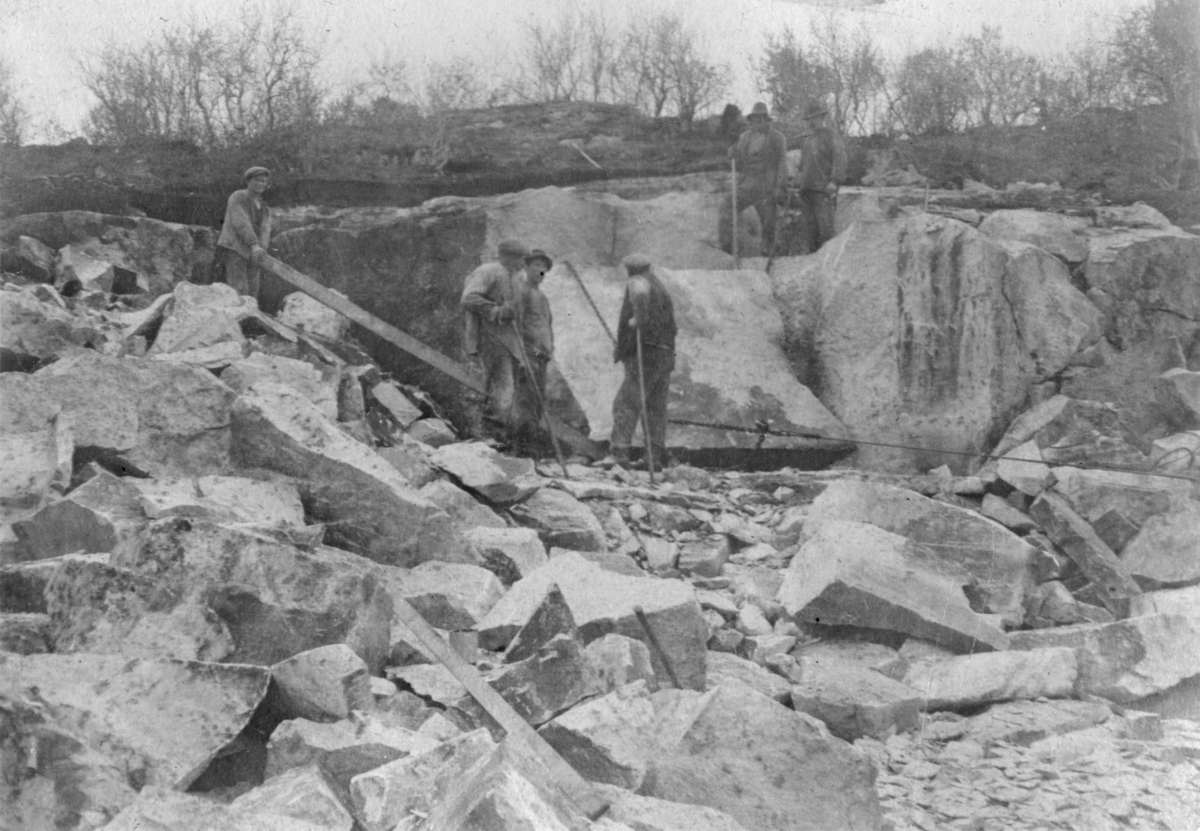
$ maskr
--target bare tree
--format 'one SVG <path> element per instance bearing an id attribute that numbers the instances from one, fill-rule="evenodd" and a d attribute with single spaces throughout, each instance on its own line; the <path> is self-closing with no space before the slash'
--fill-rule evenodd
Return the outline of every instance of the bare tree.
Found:
<path id="1" fill-rule="evenodd" d="M 972 82 L 970 88 L 971 107 L 980 124 L 988 126 L 995 124 L 1010 126 L 1037 108 L 1039 80 L 1042 73 L 1041 63 L 1032 55 L 1004 45 L 999 27 L 983 26 L 980 35 L 966 37 L 963 41 L 962 51 L 965 64 L 970 69 Z"/>
<path id="2" fill-rule="evenodd" d="M 662 116 L 668 104 L 674 104 L 681 121 L 688 125 L 700 109 L 710 104 L 726 90 L 729 80 L 729 66 L 710 60 L 697 31 L 676 14 L 660 13 L 647 18 L 634 19 L 628 26 L 618 62 L 621 81 L 627 100 L 646 107 L 654 117 Z"/>
<path id="3" fill-rule="evenodd" d="M 28 111 L 19 97 L 17 86 L 12 67 L 6 59 L 0 57 L 0 142 L 19 146 L 25 138 L 29 125 Z"/>
<path id="4" fill-rule="evenodd" d="M 226 140 L 316 121 L 327 91 L 316 80 L 321 52 L 307 40 L 294 9 L 284 8 L 271 17 L 245 6 L 235 24 L 221 28 L 192 21 L 169 30 L 159 38 L 130 48 L 109 44 L 97 54 L 76 61 L 83 81 L 98 102 L 89 113 L 89 132 L 96 140 L 123 143 L 156 140 L 182 139 L 213 146 Z"/>
<path id="5" fill-rule="evenodd" d="M 845 32 L 831 13 L 813 23 L 812 34 L 814 45 L 812 52 L 814 62 L 823 68 L 824 88 L 813 91 L 818 97 L 832 97 L 834 120 L 841 131 L 866 132 L 885 81 L 882 57 L 865 29 L 861 27 L 853 33 Z"/>
<path id="6" fill-rule="evenodd" d="M 597 102 L 611 99 L 614 93 L 620 45 L 616 30 L 604 13 L 603 7 L 591 9 L 580 17 L 580 34 L 583 56 L 583 80 L 587 84 L 591 100 Z"/>
<path id="7" fill-rule="evenodd" d="M 433 63 L 428 66 L 426 79 L 423 92 L 423 104 L 426 110 L 432 113 L 440 113 L 450 110 L 480 107 L 486 103 L 488 92 L 478 67 L 472 62 L 464 58 L 459 58 L 443 63 Z"/>
<path id="8" fill-rule="evenodd" d="M 534 25 L 528 32 L 527 49 L 528 67 L 537 99 L 545 101 L 561 101 L 572 100 L 577 94 L 584 75 L 584 67 L 581 55 L 584 36 L 579 19 L 571 11 L 564 11 L 552 26 Z"/>
<path id="9" fill-rule="evenodd" d="M 1116 33 L 1114 45 L 1121 67 L 1142 101 L 1162 103 L 1174 114 L 1177 126 L 1177 141 L 1180 149 L 1179 188 L 1184 189 L 1200 184 L 1200 5 L 1193 0 L 1154 0 L 1150 4 L 1134 10 L 1123 19 Z"/>
<path id="10" fill-rule="evenodd" d="M 769 96 L 773 110 L 782 115 L 801 112 L 806 100 L 811 97 L 825 97 L 832 92 L 834 81 L 830 69 L 817 59 L 816 55 L 805 49 L 791 29 L 785 29 L 780 36 L 768 36 L 762 58 L 753 67 L 758 77 L 759 87 Z"/>
<path id="11" fill-rule="evenodd" d="M 939 47 L 925 49 L 905 57 L 892 76 L 887 94 L 890 112 L 903 130 L 911 135 L 952 133 L 966 125 L 971 83 L 970 70 L 958 48 Z"/>

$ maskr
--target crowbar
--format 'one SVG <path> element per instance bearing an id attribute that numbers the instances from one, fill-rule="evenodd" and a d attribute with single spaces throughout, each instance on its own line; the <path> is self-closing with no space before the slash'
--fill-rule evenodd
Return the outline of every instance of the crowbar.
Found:
<path id="1" fill-rule="evenodd" d="M 519 353 L 519 358 L 533 390 L 538 408 L 542 415 L 551 439 L 556 458 L 562 470 L 564 478 L 570 478 L 558 440 L 540 389 L 526 350 L 522 335 L 516 321 L 514 319 L 511 323 L 514 332 Z"/>

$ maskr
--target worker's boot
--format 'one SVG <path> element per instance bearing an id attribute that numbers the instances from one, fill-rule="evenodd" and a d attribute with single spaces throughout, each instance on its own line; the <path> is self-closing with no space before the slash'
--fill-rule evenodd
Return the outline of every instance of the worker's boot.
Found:
<path id="1" fill-rule="evenodd" d="M 608 455 L 598 462 L 596 466 L 606 469 L 610 469 L 616 466 L 627 468 L 631 467 L 630 451 L 628 447 L 624 447 L 612 446 Z"/>

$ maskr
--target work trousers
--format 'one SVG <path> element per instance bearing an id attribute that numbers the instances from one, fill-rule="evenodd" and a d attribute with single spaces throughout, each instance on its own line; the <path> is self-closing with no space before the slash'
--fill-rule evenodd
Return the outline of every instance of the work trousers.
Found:
<path id="1" fill-rule="evenodd" d="M 544 401 L 548 359 L 530 356 L 529 360 L 533 375 L 531 379 L 519 361 L 505 346 L 485 337 L 480 349 L 480 358 L 486 373 L 487 408 L 484 415 L 493 425 L 499 438 L 512 442 L 531 442 L 536 435 L 540 419 L 539 394 Z"/>
<path id="2" fill-rule="evenodd" d="M 223 248 L 224 256 L 225 282 L 241 295 L 246 295 L 254 298 L 258 302 L 261 283 L 261 269 L 246 258 L 229 248 Z"/>
<path id="3" fill-rule="evenodd" d="M 801 239 L 804 249 L 801 253 L 812 253 L 818 251 L 821 246 L 835 235 L 835 215 L 836 203 L 833 197 L 823 191 L 804 190 L 800 192 L 799 203 L 801 218 Z"/>
<path id="4" fill-rule="evenodd" d="M 650 432 L 650 442 L 653 447 L 666 448 L 667 409 L 670 377 L 674 367 L 674 352 L 656 347 L 650 347 L 645 350 L 645 380 L 647 412 Z M 633 356 L 624 361 L 624 379 L 613 404 L 613 426 L 610 441 L 611 448 L 614 452 L 625 451 L 631 446 L 634 433 L 641 417 L 642 407 L 637 358 Z"/>
<path id="5" fill-rule="evenodd" d="M 777 210 L 774 184 L 751 178 L 739 181 L 737 192 L 737 205 L 739 213 L 753 204 L 762 226 L 762 256 L 769 256 L 774 244 L 777 214 Z M 723 200 L 719 218 L 718 239 L 719 245 L 723 250 L 732 251 L 733 229 L 733 199 L 731 194 Z"/>

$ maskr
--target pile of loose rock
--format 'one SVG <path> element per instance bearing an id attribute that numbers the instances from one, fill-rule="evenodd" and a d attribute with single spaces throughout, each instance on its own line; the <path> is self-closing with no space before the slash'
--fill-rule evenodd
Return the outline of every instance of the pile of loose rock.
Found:
<path id="1" fill-rule="evenodd" d="M 1129 441 L 1104 404 L 1053 396 L 1013 424 L 994 461 L 973 476 L 872 474 L 850 470 L 745 474 L 676 467 L 653 487 L 645 473 L 568 464 L 569 477 L 457 437 L 420 392 L 389 380 L 327 311 L 295 295 L 276 320 L 225 286 L 182 283 L 157 297 L 145 279 L 70 281 L 64 257 L 49 254 L 42 274 L 24 268 L 0 290 L 0 510 L 0 739 L 5 827 L 35 829 L 584 829 L 1195 828 L 1200 820 L 1200 581 L 1200 480 L 1185 463 L 1132 474 L 1087 466 L 1116 459 Z M 586 819 L 395 615 L 396 601 L 409 602 L 610 804 L 603 818 Z"/>

